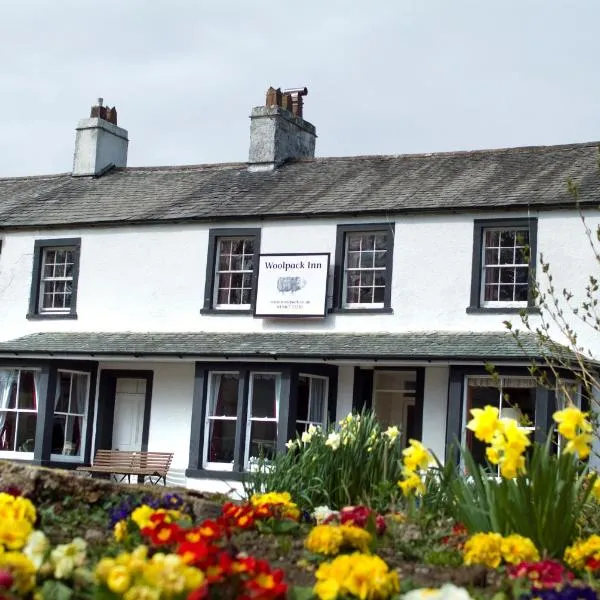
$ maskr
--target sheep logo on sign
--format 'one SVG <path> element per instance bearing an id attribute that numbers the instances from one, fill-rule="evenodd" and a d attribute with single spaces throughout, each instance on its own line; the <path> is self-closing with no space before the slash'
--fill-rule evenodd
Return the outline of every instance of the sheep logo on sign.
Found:
<path id="1" fill-rule="evenodd" d="M 302 289 L 306 284 L 306 280 L 300 277 L 287 276 L 277 278 L 277 288 L 280 293 L 285 293 L 289 292 L 293 293 L 298 291 Z"/>

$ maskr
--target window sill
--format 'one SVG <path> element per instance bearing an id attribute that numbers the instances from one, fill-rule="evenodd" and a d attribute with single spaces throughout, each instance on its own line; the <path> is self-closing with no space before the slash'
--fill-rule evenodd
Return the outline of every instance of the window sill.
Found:
<path id="1" fill-rule="evenodd" d="M 186 469 L 185 473 L 186 477 L 197 479 L 231 480 L 234 481 L 242 481 L 247 474 L 246 472 L 234 471 L 220 471 L 200 469 Z"/>
<path id="2" fill-rule="evenodd" d="M 535 306 L 513 307 L 478 307 L 470 306 L 466 308 L 466 314 L 518 314 L 524 311 L 528 314 L 540 314 L 540 308 Z"/>
<path id="3" fill-rule="evenodd" d="M 354 309 L 350 308 L 332 308 L 327 311 L 331 314 L 393 314 L 393 310 L 391 307 L 375 308 L 366 308 L 363 307 Z"/>
<path id="4" fill-rule="evenodd" d="M 253 308 L 241 310 L 229 309 L 202 308 L 199 313 L 202 315 L 236 315 L 253 316 Z"/>
<path id="5" fill-rule="evenodd" d="M 26 316 L 27 320 L 59 320 L 63 319 L 70 320 L 74 320 L 78 318 L 77 313 L 50 314 L 32 313 L 28 313 Z"/>

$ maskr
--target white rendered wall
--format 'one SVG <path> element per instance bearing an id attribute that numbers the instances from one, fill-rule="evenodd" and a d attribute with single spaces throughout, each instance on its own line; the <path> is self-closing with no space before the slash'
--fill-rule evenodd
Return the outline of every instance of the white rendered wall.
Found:
<path id="1" fill-rule="evenodd" d="M 422 443 L 435 454 L 440 462 L 444 463 L 445 451 L 447 404 L 449 367 L 427 367 L 425 371 L 424 394 L 423 421 Z"/>
<path id="2" fill-rule="evenodd" d="M 282 331 L 395 332 L 421 330 L 504 330 L 502 314 L 466 314 L 470 302 L 473 218 L 527 217 L 526 213 L 488 213 L 475 215 L 405 216 L 396 220 L 392 288 L 392 314 L 329 315 L 323 320 L 281 320 L 255 319 L 249 315 L 202 315 L 209 226 L 197 224 L 4 233 L 0 265 L 0 341 L 39 331 Z M 76 320 L 26 320 L 31 282 L 33 250 L 35 239 L 81 236 L 81 257 Z M 538 247 L 552 262 L 557 281 L 578 288 L 584 288 L 586 274 L 593 273 L 597 266 L 584 238 L 579 218 L 575 211 L 531 214 L 539 218 Z M 337 223 L 384 222 L 384 216 L 370 219 L 311 220 L 227 223 L 228 227 L 262 227 L 261 252 L 330 252 L 334 259 Z M 329 296 L 333 292 L 330 277 Z"/>

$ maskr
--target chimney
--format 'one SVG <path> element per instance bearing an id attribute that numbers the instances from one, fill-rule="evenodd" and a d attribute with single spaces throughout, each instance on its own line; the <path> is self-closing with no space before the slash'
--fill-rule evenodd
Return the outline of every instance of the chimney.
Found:
<path id="1" fill-rule="evenodd" d="M 128 132 L 124 129 L 117 126 L 117 112 L 115 107 L 103 106 L 103 99 L 98 97 L 98 105 L 91 107 L 90 118 L 80 120 L 76 129 L 76 137 L 72 176 L 99 176 L 114 167 L 125 167 L 127 163 L 128 137 Z"/>
<path id="2" fill-rule="evenodd" d="M 273 170 L 289 159 L 311 157 L 315 155 L 316 130 L 314 126 L 303 118 L 303 98 L 308 92 L 307 88 L 300 88 L 281 91 L 271 87 L 267 90 L 265 106 L 256 107 L 252 109 L 251 117 L 249 162 L 248 170 L 253 171 Z"/>

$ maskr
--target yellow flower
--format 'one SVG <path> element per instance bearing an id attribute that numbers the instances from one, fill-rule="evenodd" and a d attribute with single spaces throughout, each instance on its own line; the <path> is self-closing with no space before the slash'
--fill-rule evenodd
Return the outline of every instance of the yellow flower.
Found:
<path id="1" fill-rule="evenodd" d="M 0 519 L 26 520 L 33 525 L 36 519 L 36 509 L 32 502 L 26 498 L 19 496 L 13 496 L 4 492 L 0 492 Z"/>
<path id="2" fill-rule="evenodd" d="M 540 556 L 534 544 L 529 538 L 517 534 L 513 534 L 503 538 L 501 542 L 501 551 L 502 557 L 506 563 L 513 564 L 517 564 L 521 562 L 535 562 L 539 560 Z"/>
<path id="3" fill-rule="evenodd" d="M 337 598 L 340 591 L 340 584 L 334 579 L 330 578 L 317 582 L 313 590 L 316 596 L 321 600 L 334 600 Z"/>
<path id="4" fill-rule="evenodd" d="M 343 545 L 351 547 L 365 553 L 369 552 L 369 546 L 372 540 L 372 537 L 370 533 L 364 529 L 353 525 L 344 524 L 340 526 L 342 532 L 344 543 Z"/>
<path id="5" fill-rule="evenodd" d="M 135 585 L 130 588 L 123 596 L 124 600 L 160 600 L 160 591 L 156 589 L 149 587 L 145 585 Z"/>
<path id="6" fill-rule="evenodd" d="M 32 561 L 26 556 L 20 552 L 15 552 L 12 551 L 0 553 L 0 570 L 5 570 L 11 573 L 14 579 L 13 587 L 19 594 L 24 595 L 31 591 L 34 588 L 36 579 L 36 568 Z"/>
<path id="7" fill-rule="evenodd" d="M 117 542 L 121 542 L 125 540 L 127 536 L 128 525 L 127 524 L 127 520 L 120 520 L 115 524 L 113 532 L 114 537 Z"/>
<path id="8" fill-rule="evenodd" d="M 486 443 L 490 443 L 493 435 L 499 425 L 498 408 L 487 405 L 482 409 L 471 409 L 471 413 L 474 418 L 467 424 L 467 428 L 473 431 L 477 439 Z"/>
<path id="9" fill-rule="evenodd" d="M 416 471 L 419 469 L 427 469 L 432 460 L 432 458 L 429 452 L 419 441 L 410 438 L 409 443 L 409 447 L 402 451 L 404 468 L 409 471 Z"/>
<path id="10" fill-rule="evenodd" d="M 108 574 L 106 582 L 109 589 L 116 594 L 123 594 L 131 586 L 131 578 L 127 568 L 122 565 L 115 565 Z"/>
<path id="11" fill-rule="evenodd" d="M 131 514 L 131 518 L 140 529 L 144 528 L 151 524 L 150 517 L 157 511 L 149 506 L 144 504 L 134 510 Z"/>
<path id="12" fill-rule="evenodd" d="M 600 502 L 600 476 L 597 475 L 591 492 L 593 496 L 596 500 Z"/>
<path id="13" fill-rule="evenodd" d="M 580 459 L 584 459 L 588 457 L 590 453 L 590 449 L 593 438 L 591 434 L 585 433 L 576 435 L 568 441 L 564 449 L 564 453 L 571 453 L 576 454 Z"/>
<path id="14" fill-rule="evenodd" d="M 592 433 L 592 425 L 587 419 L 588 413 L 583 412 L 574 406 L 570 406 L 565 409 L 554 413 L 553 416 L 554 421 L 559 425 L 558 428 L 559 433 L 568 440 L 571 440 L 580 433 Z"/>
<path id="15" fill-rule="evenodd" d="M 4 545 L 8 550 L 18 550 L 25 546 L 26 542 L 33 530 L 33 528 L 29 521 L 25 520 L 0 519 L 0 545 Z"/>
<path id="16" fill-rule="evenodd" d="M 332 561 L 321 564 L 315 574 L 317 582 L 313 590 L 314 594 L 322 600 L 333 600 L 338 597 L 355 597 L 363 599 L 384 600 L 392 596 L 399 591 L 399 585 L 397 573 L 390 570 L 384 561 L 377 556 L 358 553 L 354 553 L 350 555 L 340 555 Z"/>
<path id="17" fill-rule="evenodd" d="M 524 455 L 512 454 L 505 454 L 500 463 L 500 475 L 506 479 L 514 479 L 519 475 L 526 474 L 525 459 Z"/>
<path id="18" fill-rule="evenodd" d="M 504 449 L 505 453 L 511 453 L 522 454 L 531 443 L 528 438 L 529 432 L 520 428 L 515 420 L 511 419 L 502 419 L 501 424 L 502 433 L 505 439 L 504 444 Z"/>
<path id="19" fill-rule="evenodd" d="M 473 565 L 480 564 L 490 568 L 496 568 L 500 565 L 502 558 L 501 548 L 502 540 L 502 536 L 497 533 L 477 533 L 471 537 L 465 542 L 463 550 L 464 554 L 463 560 L 465 565 Z"/>
<path id="20" fill-rule="evenodd" d="M 309 533 L 304 543 L 306 549 L 312 552 L 327 555 L 334 555 L 338 553 L 344 542 L 344 537 L 341 528 L 337 525 L 316 525 Z"/>
<path id="21" fill-rule="evenodd" d="M 423 494 L 425 490 L 424 484 L 421 478 L 417 473 L 410 471 L 405 471 L 403 474 L 405 478 L 404 480 L 398 481 L 397 485 L 399 486 L 405 496 L 408 496 L 414 493 L 418 495 Z"/>
<path id="22" fill-rule="evenodd" d="M 565 550 L 564 561 L 572 568 L 580 570 L 584 569 L 588 560 L 593 559 L 600 560 L 600 535 L 592 535 L 583 540 L 578 540 L 571 546 Z"/>

